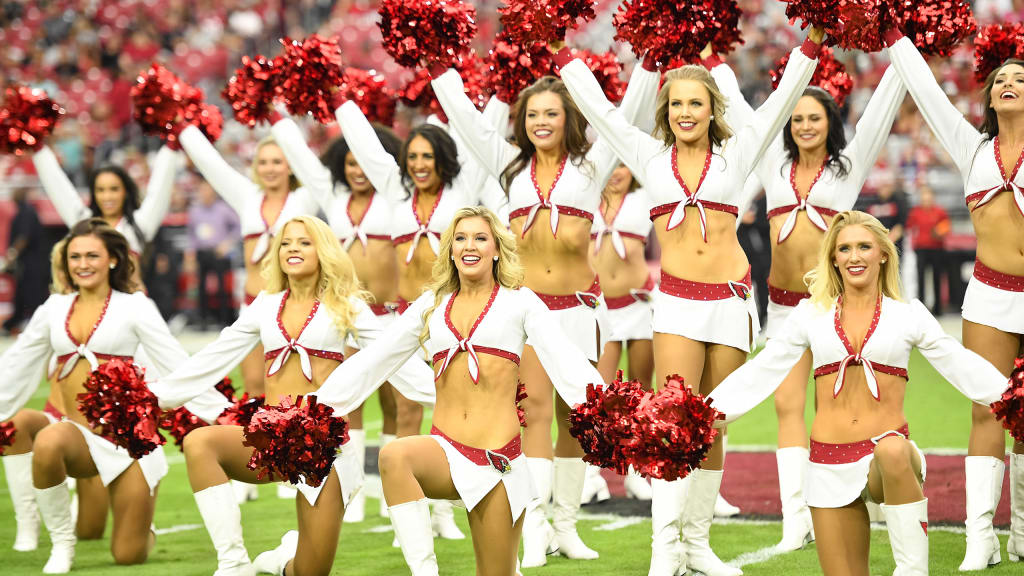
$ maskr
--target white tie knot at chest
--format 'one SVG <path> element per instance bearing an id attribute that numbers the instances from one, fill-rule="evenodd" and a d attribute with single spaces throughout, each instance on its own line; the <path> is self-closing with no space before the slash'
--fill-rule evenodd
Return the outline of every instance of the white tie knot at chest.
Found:
<path id="1" fill-rule="evenodd" d="M 268 377 L 272 376 L 280 370 L 287 360 L 293 351 L 299 356 L 301 368 L 303 374 L 307 381 L 312 382 L 312 376 L 311 363 L 307 348 L 297 342 L 297 339 L 291 338 L 288 342 L 275 357 L 267 372 Z"/>
<path id="2" fill-rule="evenodd" d="M 411 262 L 419 241 L 420 237 L 426 237 L 431 248 L 435 255 L 439 254 L 440 247 L 439 240 L 439 234 L 428 229 L 426 225 L 420 223 L 419 227 L 412 237 L 412 243 L 406 257 L 406 265 Z"/>
<path id="3" fill-rule="evenodd" d="M 269 228 L 267 228 L 262 232 L 260 233 L 258 237 L 252 253 L 250 257 L 250 261 L 253 265 L 259 263 L 266 254 L 269 248 L 271 235 Z"/>
<path id="4" fill-rule="evenodd" d="M 800 197 L 794 207 L 787 216 L 779 232 L 777 243 L 782 243 L 788 238 L 795 228 L 798 212 L 805 211 L 810 221 L 818 228 L 823 231 L 827 231 L 828 225 L 821 214 L 813 205 L 808 202 L 808 197 Z"/>
<path id="5" fill-rule="evenodd" d="M 851 365 L 861 365 L 863 369 L 865 380 L 870 393 L 875 400 L 880 400 L 879 390 L 876 375 L 872 363 L 859 352 L 847 355 L 840 363 L 836 380 L 834 386 L 834 399 L 838 396 L 844 385 L 847 367 Z"/>
<path id="6" fill-rule="evenodd" d="M 447 368 L 455 356 L 460 352 L 466 352 L 468 355 L 467 366 L 471 378 L 475 384 L 479 384 L 479 359 L 476 351 L 472 343 L 468 338 L 461 339 L 449 349 L 440 368 L 435 375 L 435 383 Z"/>
<path id="7" fill-rule="evenodd" d="M 90 371 L 96 370 L 99 366 L 98 360 L 95 354 L 84 344 L 78 344 L 71 356 L 66 360 L 58 378 L 63 379 L 67 377 L 71 372 L 80 358 L 84 358 L 89 363 Z"/>
<path id="8" fill-rule="evenodd" d="M 596 225 L 598 229 L 595 238 L 594 254 L 599 252 L 605 235 L 610 235 L 613 248 L 622 261 L 626 259 L 626 248 L 620 232 L 614 227 L 614 223 L 607 225 L 602 222 L 598 221 Z"/>

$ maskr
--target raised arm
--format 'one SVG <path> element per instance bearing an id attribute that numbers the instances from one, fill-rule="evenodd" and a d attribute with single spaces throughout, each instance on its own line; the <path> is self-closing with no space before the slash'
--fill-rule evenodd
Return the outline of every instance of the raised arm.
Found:
<path id="1" fill-rule="evenodd" d="M 47 359 L 51 353 L 49 325 L 49 310 L 53 296 L 37 308 L 25 329 L 14 342 L 0 357 L 0 363 L 4 368 L 4 379 L 0 389 L 0 422 L 8 420 L 12 417 L 29 401 L 45 374 Z"/>
<path id="2" fill-rule="evenodd" d="M 183 129 L 179 137 L 180 144 L 195 166 L 217 193 L 239 214 L 243 213 L 247 198 L 260 192 L 258 186 L 248 178 L 238 172 L 228 164 L 200 130 L 194 126 L 190 125 Z"/>
<path id="3" fill-rule="evenodd" d="M 937 82 L 928 65 L 911 40 L 902 36 L 899 31 L 890 31 L 885 34 L 892 67 L 896 69 L 906 88 L 914 99 L 922 115 L 937 138 L 950 155 L 964 178 L 969 174 L 975 154 L 984 137 L 979 131 L 966 120 L 963 113 L 952 104 Z"/>
<path id="4" fill-rule="evenodd" d="M 396 389 L 407 399 L 423 404 L 434 405 L 436 394 L 434 383 L 434 375 L 430 368 L 418 357 L 414 355 L 409 358 L 390 376 L 389 380 Z M 361 348 L 369 347 L 383 336 L 383 327 L 380 321 L 367 305 L 360 301 L 361 310 L 356 320 L 357 335 L 356 339 Z"/>
<path id="5" fill-rule="evenodd" d="M 848 178 L 851 185 L 844 189 L 850 192 L 849 197 L 840 199 L 840 203 L 832 208 L 842 211 L 851 209 L 868 175 L 874 166 L 880 152 L 889 135 L 894 120 L 907 91 L 905 85 L 894 67 L 890 64 L 863 111 L 857 124 L 855 134 L 843 152 L 851 161 L 851 170 Z"/>
<path id="6" fill-rule="evenodd" d="M 271 132 L 282 151 L 289 165 L 304 188 L 311 192 L 325 212 L 329 209 L 327 200 L 333 196 L 334 186 L 333 178 L 329 169 L 322 164 L 318 156 L 310 149 L 300 128 L 294 120 L 278 110 L 282 117 L 272 124 Z"/>
<path id="7" fill-rule="evenodd" d="M 407 195 L 402 183 L 402 171 L 395 159 L 380 142 L 372 126 L 356 103 L 352 101 L 347 101 L 336 110 L 336 115 L 344 136 L 355 159 L 377 192 L 384 194 L 385 198 L 394 205 L 400 203 Z"/>
<path id="8" fill-rule="evenodd" d="M 726 418 L 720 425 L 731 422 L 748 412 L 770 396 L 780 385 L 809 346 L 806 328 L 806 320 L 812 304 L 805 300 L 799 304 L 787 319 L 780 336 L 769 339 L 763 350 L 756 356 L 745 363 L 727 377 L 709 396 L 714 408 L 725 414 Z"/>
<path id="9" fill-rule="evenodd" d="M 34 153 L 32 159 L 43 189 L 65 224 L 69 228 L 81 220 L 91 217 L 93 212 L 84 204 L 77 190 L 61 167 L 57 158 L 52 149 L 44 145 L 40 150 Z"/>
<path id="10" fill-rule="evenodd" d="M 164 145 L 158 152 L 151 169 L 145 197 L 135 215 L 135 220 L 144 236 L 144 242 L 150 242 L 156 235 L 163 220 L 169 211 L 175 176 L 180 165 L 180 154 Z"/>
<path id="11" fill-rule="evenodd" d="M 967 349 L 952 336 L 945 332 L 937 321 L 918 299 L 910 302 L 916 328 L 913 343 L 932 366 L 948 381 L 966 397 L 979 404 L 987 405 L 999 399 L 1003 391 L 1007 388 L 1009 376 L 1001 374 L 992 364 L 973 351 Z"/>
<path id="12" fill-rule="evenodd" d="M 755 110 L 745 99 L 732 68 L 717 55 L 712 54 L 701 62 L 709 71 L 726 100 L 726 113 L 725 121 L 733 130 L 737 130 L 750 123 L 754 119 Z"/>

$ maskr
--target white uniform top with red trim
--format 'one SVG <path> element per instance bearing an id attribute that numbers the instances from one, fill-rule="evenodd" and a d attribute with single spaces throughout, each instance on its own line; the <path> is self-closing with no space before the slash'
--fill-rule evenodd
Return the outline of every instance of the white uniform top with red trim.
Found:
<path id="1" fill-rule="evenodd" d="M 599 209 L 601 193 L 617 164 L 614 152 L 601 138 L 594 142 L 584 158 L 565 158 L 546 197 L 541 193 L 536 181 L 535 162 L 514 176 L 509 185 L 508 196 L 510 218 L 527 217 L 522 229 L 524 236 L 534 224 L 538 212 L 542 207 L 550 210 L 548 225 L 556 236 L 559 214 L 569 214 L 593 221 Z M 496 126 L 481 115 L 464 92 L 462 79 L 456 70 L 450 69 L 431 81 L 435 93 L 456 132 L 478 161 L 493 177 L 498 178 L 519 153 L 519 148 L 504 138 L 506 126 Z M 638 65 L 634 69 L 621 104 L 623 114 L 633 122 L 641 122 L 640 115 L 653 112 L 653 105 L 660 76 L 656 71 L 649 71 Z"/>
<path id="2" fill-rule="evenodd" d="M 594 252 L 598 252 L 605 241 L 610 241 L 613 247 L 620 258 L 625 259 L 626 255 L 625 246 L 621 238 L 627 237 L 646 242 L 653 225 L 649 217 L 648 208 L 648 203 L 643 187 L 625 194 L 621 204 L 615 212 L 610 215 L 610 222 L 606 222 L 601 209 L 595 215 L 591 231 L 591 238 L 595 241 Z"/>
<path id="3" fill-rule="evenodd" d="M 805 211 L 810 221 L 824 232 L 835 213 L 852 209 L 867 177 L 887 138 L 897 113 L 906 93 L 906 89 L 895 70 L 890 66 L 884 74 L 858 121 L 855 134 L 842 151 L 850 171 L 841 179 L 834 168 L 826 168 L 824 164 L 812 183 L 807 196 L 803 197 L 796 191 L 795 176 L 795 164 L 789 160 L 781 131 L 774 139 L 750 177 L 758 179 L 765 190 L 769 218 L 784 214 L 788 215 L 779 232 L 778 243 L 783 243 L 795 227 L 798 212 Z M 744 99 L 733 71 L 728 65 L 720 64 L 710 69 L 719 87 L 729 101 L 728 118 L 730 125 L 746 123 L 756 113 Z M 785 124 L 782 130 L 790 129 Z"/>
<path id="4" fill-rule="evenodd" d="M 559 394 L 572 406 L 585 400 L 587 384 L 602 383 L 600 375 L 580 350 L 572 345 L 546 307 L 534 293 L 525 287 L 516 290 L 495 286 L 488 303 L 467 334 L 460 334 L 449 319 L 453 295 L 445 295 L 428 320 L 429 336 L 424 345 L 439 376 L 458 354 L 468 354 L 469 375 L 475 381 L 479 381 L 479 354 L 495 355 L 518 363 L 525 343 L 529 340 Z M 423 327 L 423 316 L 434 303 L 435 295 L 428 290 L 411 304 L 409 309 L 388 326 L 375 344 L 363 350 L 335 370 L 317 393 L 319 400 L 345 412 L 359 405 L 382 383 L 390 379 L 395 370 L 415 354 L 420 347 L 419 337 Z"/>
<path id="5" fill-rule="evenodd" d="M 279 232 L 282 225 L 293 217 L 304 215 L 316 215 L 320 208 L 305 188 L 299 188 L 289 193 L 276 221 L 269 224 L 263 217 L 262 208 L 265 201 L 265 194 L 257 184 L 230 166 L 198 128 L 189 124 L 180 134 L 179 140 L 183 149 L 206 180 L 239 216 L 241 233 L 245 239 L 257 238 L 258 242 L 251 256 L 251 263 L 259 263 L 269 248 L 271 239 Z"/>
<path id="6" fill-rule="evenodd" d="M 345 341 L 350 334 L 363 349 L 381 335 L 381 323 L 365 302 L 353 296 L 350 301 L 356 313 L 351 333 L 340 333 L 328 308 L 316 302 L 300 331 L 293 335 L 288 333 L 280 319 L 288 291 L 271 294 L 261 291 L 252 304 L 242 311 L 237 321 L 223 330 L 216 340 L 168 375 L 151 385 L 163 408 L 175 408 L 223 379 L 259 342 L 264 347 L 266 360 L 272 360 L 267 370 L 268 377 L 276 374 L 292 354 L 298 355 L 301 370 L 308 382 L 313 380 L 310 356 L 344 361 Z M 391 381 L 406 398 L 423 403 L 432 403 L 434 392 L 431 372 L 422 361 L 414 360 L 402 365 Z"/>
<path id="7" fill-rule="evenodd" d="M 65 378 L 80 360 L 86 360 L 92 369 L 98 368 L 100 361 L 116 358 L 132 360 L 141 345 L 157 373 L 146 373 L 147 380 L 169 373 L 189 356 L 170 332 L 153 302 L 141 292 L 128 294 L 112 290 L 104 304 L 104 308 L 86 340 L 80 342 L 70 333 L 69 322 L 79 293 L 52 295 L 37 309 L 25 330 L 0 357 L 0 363 L 4 368 L 4 384 L 0 389 L 0 421 L 8 420 L 28 402 L 43 376 L 50 353 L 58 357 L 58 378 Z M 188 408 L 203 419 L 212 420 L 228 405 L 223 396 L 216 392 L 211 384 L 191 396 L 201 396 Z"/>
<path id="8" fill-rule="evenodd" d="M 686 217 L 685 206 L 697 206 L 703 236 L 706 240 L 705 209 L 737 214 L 742 199 L 743 183 L 770 143 L 773 136 L 779 132 L 808 83 L 816 66 L 816 56 L 821 46 L 808 40 L 801 48 L 794 49 L 778 87 L 746 125 L 733 127 L 733 135 L 719 146 L 709 149 L 700 181 L 695 190 L 688 189 L 678 172 L 676 149 L 649 135 L 634 125 L 608 101 L 592 72 L 582 61 L 575 60 L 562 68 L 562 78 L 577 105 L 595 129 L 642 184 L 647 192 L 651 220 L 660 215 L 671 213 L 666 227 L 670 230 L 680 225 Z"/>
<path id="9" fill-rule="evenodd" d="M 144 237 L 139 238 L 131 224 L 123 217 L 114 228 L 127 239 L 131 251 L 137 256 L 143 252 L 146 243 L 152 241 L 170 207 L 174 177 L 182 159 L 180 154 L 165 146 L 159 150 L 153 162 L 145 194 L 138 209 L 133 212 L 135 222 Z M 48 146 L 44 146 L 33 155 L 33 162 L 43 188 L 66 226 L 70 228 L 80 221 L 92 217 L 94 213 L 83 201 L 77 190 L 61 167 L 55 154 Z"/>
<path id="10" fill-rule="evenodd" d="M 906 378 L 911 349 L 917 348 L 930 364 L 962 393 L 973 401 L 986 404 L 994 402 L 1007 387 L 1007 378 L 987 361 L 947 334 L 920 301 L 902 302 L 883 296 L 879 301 L 871 324 L 863 342 L 856 350 L 839 323 L 839 308 L 835 302 L 824 310 L 808 300 L 801 301 L 789 315 L 780 335 L 769 340 L 762 352 L 735 371 L 710 395 L 716 409 L 726 414 L 728 422 L 742 416 L 774 392 L 806 350 L 811 349 L 816 376 L 838 373 L 833 391 L 834 396 L 844 393 L 845 371 L 851 364 L 863 367 L 868 388 L 874 398 L 880 399 L 884 391 L 879 388 L 875 373 L 880 372 Z"/>
<path id="11" fill-rule="evenodd" d="M 960 172 L 967 203 L 978 201 L 972 210 L 980 209 L 996 195 L 1002 192 L 1011 192 L 1019 212 L 1024 216 L 1024 177 L 1018 175 L 1024 153 L 1011 173 L 1006 174 L 999 156 L 999 146 L 998 137 L 992 138 L 978 131 L 950 101 L 936 81 L 928 65 L 910 39 L 902 37 L 890 45 L 888 50 L 893 66 L 899 73 L 929 126 L 950 156 Z"/>

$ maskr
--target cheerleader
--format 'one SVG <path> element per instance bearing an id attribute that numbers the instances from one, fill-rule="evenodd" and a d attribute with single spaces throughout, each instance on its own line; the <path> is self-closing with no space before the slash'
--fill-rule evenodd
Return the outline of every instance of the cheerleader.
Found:
<path id="1" fill-rule="evenodd" d="M 989 75 L 981 92 L 986 117 L 979 129 L 974 128 L 944 94 L 916 47 L 895 28 L 885 34 L 892 65 L 906 84 L 924 118 L 959 170 L 977 241 L 977 260 L 965 296 L 963 308 L 963 345 L 984 357 L 1005 375 L 1009 375 L 1024 343 L 1024 280 L 1024 241 L 1019 231 L 1024 227 L 1024 195 L 1020 187 L 1024 177 L 1017 177 L 1024 155 L 1024 60 L 1009 60 Z M 972 427 L 966 464 L 966 552 L 960 570 L 978 570 L 1001 561 L 1000 544 L 991 523 L 1000 498 L 1004 471 L 1005 433 L 986 406 L 972 406 Z M 1012 562 L 1024 558 L 1024 443 L 1017 442 L 1011 455 L 1011 529 L 1006 551 Z"/>
<path id="2" fill-rule="evenodd" d="M 848 143 L 837 103 L 829 92 L 815 86 L 806 88 L 794 109 L 788 125 L 772 142 L 750 178 L 758 189 L 763 186 L 766 194 L 772 254 L 768 283 L 769 297 L 766 335 L 771 338 L 777 335 L 787 316 L 801 300 L 808 298 L 804 277 L 814 266 L 828 223 L 836 213 L 851 209 L 885 141 L 907 89 L 894 69 L 889 67 L 862 113 L 854 136 Z M 775 394 L 775 407 L 779 422 L 779 448 L 776 454 L 783 514 L 783 536 L 777 548 L 787 551 L 798 549 L 813 538 L 811 516 L 802 495 L 803 474 L 808 456 L 804 409 L 812 356 L 807 352 Z M 732 69 L 716 56 L 710 55 L 710 45 L 706 50 L 704 63 L 730 103 L 729 120 L 751 118 L 755 112 L 744 99 Z"/>
<path id="3" fill-rule="evenodd" d="M 654 138 L 632 125 L 608 103 L 588 67 L 578 60 L 562 67 L 562 79 L 587 118 L 646 189 L 651 218 L 662 250 L 660 287 L 653 293 L 655 374 L 658 382 L 676 373 L 706 394 L 745 361 L 753 335 L 758 332 L 756 307 L 750 292 L 749 265 L 736 237 L 735 222 L 746 177 L 784 124 L 811 77 L 824 33 L 814 28 L 801 48 L 794 49 L 778 89 L 748 122 L 732 130 L 727 121 L 725 100 L 714 79 L 702 66 L 686 66 L 669 72 L 659 93 Z M 742 573 L 720 561 L 709 546 L 709 531 L 722 476 L 723 451 L 717 438 L 707 458 L 688 480 L 689 498 L 684 499 L 685 483 L 654 481 L 652 507 L 653 531 L 651 574 L 675 574 L 683 566 L 713 576 Z M 681 523 L 684 545 L 678 543 Z"/>
<path id="4" fill-rule="evenodd" d="M 138 186 L 125 169 L 114 165 L 101 166 L 90 174 L 90 205 L 84 204 L 77 190 L 61 167 L 55 154 L 48 146 L 44 146 L 31 157 L 41 185 L 66 226 L 70 228 L 83 219 L 94 217 L 101 218 L 123 235 L 129 243 L 130 256 L 133 262 L 133 285 L 142 286 L 139 261 L 147 243 L 152 241 L 169 209 L 175 175 L 181 162 L 181 155 L 165 145 L 159 150 L 152 165 L 145 195 L 141 200 Z"/>
<path id="5" fill-rule="evenodd" d="M 351 350 L 346 348 L 346 338 L 353 337 L 363 348 L 379 333 L 380 323 L 364 301 L 352 263 L 326 224 L 312 216 L 293 216 L 281 225 L 262 264 L 265 288 L 241 314 L 237 321 L 223 330 L 217 339 L 152 387 L 163 408 L 175 408 L 221 380 L 259 343 L 263 343 L 267 401 L 273 403 L 315 392 Z M 329 476 L 317 489 L 300 483 L 296 497 L 299 531 L 286 533 L 279 548 L 259 555 L 251 564 L 242 537 L 240 509 L 228 480 L 232 479 L 254 484 L 270 482 L 246 467 L 253 449 L 242 445 L 242 427 L 217 425 L 192 430 L 183 443 L 193 495 L 218 557 L 216 576 L 254 575 L 255 571 L 296 575 L 331 571 L 345 506 L 362 485 L 362 471 L 357 454 L 346 448 L 335 462 Z M 390 379 L 404 395 L 418 401 L 432 401 L 431 371 L 421 362 L 411 362 Z"/>
<path id="6" fill-rule="evenodd" d="M 457 70 L 434 70 L 433 89 L 452 126 L 483 168 L 498 179 L 508 196 L 512 231 L 519 237 L 519 247 L 527 275 L 524 282 L 557 316 L 570 341 L 595 364 L 611 328 L 606 324 L 600 284 L 589 261 L 589 236 L 601 193 L 615 165 L 613 151 L 600 141 L 592 146 L 586 136 L 587 123 L 560 80 L 546 76 L 521 93 L 514 108 L 513 129 L 516 145 L 504 140 L 505 125 L 495 126 L 486 121 L 466 96 Z M 531 346 L 526 349 L 521 374 L 529 396 L 524 405 L 529 425 L 524 432 L 524 449 L 538 497 L 528 508 L 524 528 L 524 568 L 545 565 L 546 553 L 555 551 L 572 559 L 597 559 L 598 553 L 585 545 L 576 532 L 576 518 L 581 502 L 586 470 L 579 444 L 568 434 L 568 404 L 563 397 L 552 403 L 552 379 L 545 372 Z M 632 121 L 653 97 L 660 75 L 655 71 L 636 66 L 621 105 Z M 553 451 L 550 432 L 555 413 L 559 431 Z M 551 498 L 553 525 L 548 525 L 543 507 Z"/>
<path id="7" fill-rule="evenodd" d="M 197 127 L 189 125 L 182 128 L 179 137 L 180 144 L 195 166 L 215 190 L 239 216 L 244 243 L 244 256 L 246 272 L 245 288 L 245 305 L 251 305 L 263 284 L 260 274 L 260 267 L 273 238 L 280 229 L 281 224 L 294 216 L 318 213 L 318 205 L 305 189 L 301 188 L 279 146 L 272 137 L 266 137 L 258 143 L 252 167 L 251 179 L 233 169 Z M 263 353 L 258 346 L 240 363 L 244 388 L 253 397 L 263 393 Z"/>
<path id="8" fill-rule="evenodd" d="M 151 527 L 158 484 L 167 472 L 167 461 L 159 449 L 138 460 L 95 433 L 81 412 L 71 409 L 89 376 L 100 364 L 115 358 L 131 360 L 140 345 L 159 372 L 166 373 L 188 356 L 168 330 L 155 305 L 132 283 L 134 265 L 126 238 L 99 218 L 80 221 L 70 231 L 60 257 L 64 274 L 74 292 L 51 295 L 37 312 L 29 327 L 1 357 L 9 385 L 0 390 L 0 421 L 7 420 L 23 406 L 35 391 L 50 353 L 57 354 L 57 385 L 66 410 L 63 419 L 40 430 L 32 441 L 32 476 L 40 515 L 49 532 L 52 548 L 43 573 L 67 573 L 71 569 L 76 545 L 67 477 L 86 478 L 97 475 L 109 491 L 113 518 L 111 551 L 116 564 L 137 564 L 145 561 L 155 539 Z M 190 405 L 190 409 L 201 417 L 213 419 L 222 407 L 204 396 L 199 404 Z"/>
<path id="9" fill-rule="evenodd" d="M 459 209 L 441 239 L 431 285 L 386 331 L 375 345 L 365 349 L 337 369 L 318 392 L 318 399 L 342 411 L 357 404 L 400 365 L 423 348 L 433 358 L 437 391 L 431 435 L 401 438 L 385 447 L 380 454 L 380 470 L 392 523 L 413 576 L 434 576 L 438 574 L 426 497 L 461 501 L 468 511 L 478 574 L 510 576 L 516 573 L 516 559 L 524 513 L 534 494 L 526 460 L 522 453 L 516 404 L 520 359 L 528 338 L 547 371 L 554 376 L 561 395 L 574 404 L 584 400 L 586 385 L 599 382 L 600 376 L 581 351 L 569 343 L 548 309 L 528 288 L 521 288 L 524 276 L 515 247 L 515 238 L 494 213 L 481 206 Z"/>
<path id="10" fill-rule="evenodd" d="M 879 502 L 885 517 L 898 575 L 924 575 L 928 574 L 927 501 L 921 490 L 925 475 L 925 458 L 911 440 L 903 409 L 911 348 L 917 348 L 939 373 L 976 404 L 986 405 L 1000 398 L 1008 379 L 982 357 L 969 350 L 947 334 L 919 301 L 903 302 L 900 295 L 898 255 L 886 229 L 873 216 L 853 211 L 837 214 L 826 233 L 815 270 L 810 273 L 810 298 L 796 305 L 779 332 L 754 359 L 735 371 L 709 396 L 714 406 L 726 415 L 726 423 L 743 415 L 775 391 L 807 351 L 812 351 L 817 405 L 812 429 L 805 492 L 806 502 L 811 508 L 820 564 L 825 574 L 868 574 L 870 527 L 865 501 Z"/>

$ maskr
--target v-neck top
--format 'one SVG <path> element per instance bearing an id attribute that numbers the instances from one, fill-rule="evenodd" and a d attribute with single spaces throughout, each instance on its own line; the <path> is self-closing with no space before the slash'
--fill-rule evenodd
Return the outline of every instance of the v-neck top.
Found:
<path id="1" fill-rule="evenodd" d="M 610 221 L 606 221 L 600 209 L 595 215 L 594 222 L 591 229 L 591 237 L 594 241 L 594 252 L 598 253 L 604 241 L 610 241 L 620 258 L 625 259 L 626 255 L 625 246 L 621 238 L 631 238 L 645 242 L 653 226 L 648 214 L 646 194 L 642 187 L 626 193 L 619 208 L 613 215 Z"/>

